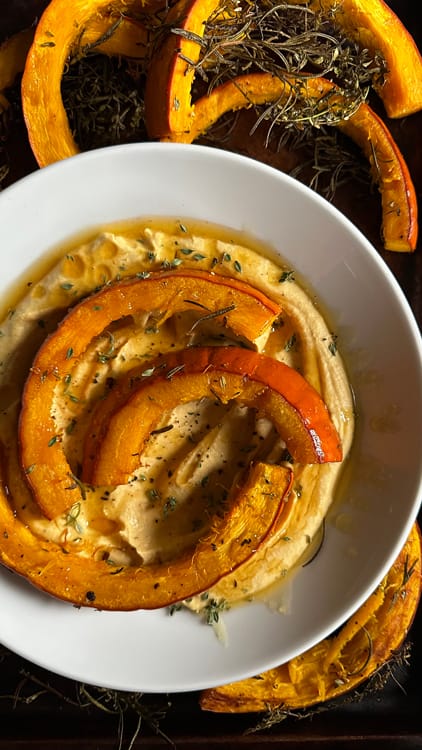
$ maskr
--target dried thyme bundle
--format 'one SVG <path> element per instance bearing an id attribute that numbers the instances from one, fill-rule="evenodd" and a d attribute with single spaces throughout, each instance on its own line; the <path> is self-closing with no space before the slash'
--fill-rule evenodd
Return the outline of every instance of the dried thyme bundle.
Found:
<path id="1" fill-rule="evenodd" d="M 115 144 L 146 140 L 146 134 L 144 122 L 144 104 L 142 94 L 143 85 L 142 76 L 138 77 L 134 74 L 128 62 L 121 58 L 112 58 L 98 54 L 92 54 L 81 58 L 70 64 L 62 79 L 62 98 L 76 142 L 82 151 Z"/>
<path id="2" fill-rule="evenodd" d="M 203 39 L 181 29 L 173 29 L 173 33 L 198 41 L 202 48 L 199 62 L 194 66 L 198 78 L 206 83 L 208 92 L 221 83 L 240 75 L 255 72 L 266 72 L 285 80 L 288 75 L 303 78 L 313 75 L 326 77 L 338 84 L 345 98 L 345 109 L 340 109 L 337 103 L 335 112 L 329 105 L 320 112 L 313 100 L 304 101 L 302 87 L 297 95 L 282 105 L 272 105 L 266 115 L 279 121 L 318 124 L 332 124 L 349 116 L 367 96 L 371 82 L 381 80 L 385 72 L 385 63 L 379 55 L 371 58 L 367 50 L 361 50 L 347 38 L 335 22 L 335 13 L 315 12 L 307 6 L 269 0 L 225 0 L 207 22 Z"/>
<path id="3" fill-rule="evenodd" d="M 194 66 L 196 73 L 196 93 L 208 93 L 221 83 L 249 73 L 264 72 L 293 83 L 291 94 L 285 99 L 255 109 L 256 117 L 249 134 L 253 135 L 259 129 L 265 128 L 264 145 L 275 150 L 300 151 L 301 160 L 291 173 L 331 200 L 339 187 L 353 178 L 366 185 L 371 182 L 368 166 L 357 149 L 332 127 L 351 116 L 367 98 L 372 84 L 381 82 L 385 71 L 385 61 L 378 55 L 371 57 L 367 49 L 360 50 L 355 43 L 347 39 L 336 22 L 335 12 L 312 11 L 308 6 L 270 0 L 226 0 L 208 20 L 203 39 L 193 36 L 201 46 L 201 57 Z M 202 138 L 202 143 L 228 145 L 239 115 L 235 113 L 227 115 Z M 304 83 L 311 76 L 327 78 L 338 85 L 341 97 L 335 89 L 319 98 L 307 95 Z M 173 29 L 173 33 L 191 39 L 191 34 L 181 29 Z"/>

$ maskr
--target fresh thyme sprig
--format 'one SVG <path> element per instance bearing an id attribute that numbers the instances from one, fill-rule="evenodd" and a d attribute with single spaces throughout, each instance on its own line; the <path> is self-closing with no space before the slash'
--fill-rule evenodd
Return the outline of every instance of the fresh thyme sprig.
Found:
<path id="1" fill-rule="evenodd" d="M 206 624 L 212 626 L 217 624 L 220 620 L 220 614 L 229 608 L 227 602 L 223 599 L 217 600 L 213 598 L 208 598 L 208 593 L 206 592 L 201 595 L 201 599 L 206 602 L 203 608 L 203 613 Z"/>
<path id="2" fill-rule="evenodd" d="M 84 45 L 84 35 L 85 31 L 82 27 L 79 38 L 74 47 L 69 63 L 71 65 L 89 54 L 92 54 L 94 50 L 112 37 L 123 21 L 123 16 L 121 13 L 110 25 L 106 31 L 93 42 Z"/>

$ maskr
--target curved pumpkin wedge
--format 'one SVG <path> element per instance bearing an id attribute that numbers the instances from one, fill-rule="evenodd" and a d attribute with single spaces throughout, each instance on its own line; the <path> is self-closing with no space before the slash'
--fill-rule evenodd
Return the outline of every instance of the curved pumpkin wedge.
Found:
<path id="1" fill-rule="evenodd" d="M 354 615 L 348 620 L 335 637 L 325 639 L 301 655 L 280 666 L 255 677 L 203 692 L 200 698 L 201 709 L 216 712 L 232 713 L 241 712 L 261 712 L 277 709 L 293 710 L 307 707 L 336 698 L 356 688 L 393 657 L 407 636 L 417 609 L 421 594 L 421 537 L 419 527 L 415 524 L 399 556 L 377 589 Z"/>
<path id="2" fill-rule="evenodd" d="M 190 128 L 189 122 L 192 116 L 191 107 L 191 90 L 195 74 L 194 65 L 199 60 L 201 49 L 201 39 L 205 31 L 206 22 L 220 4 L 221 0 L 179 0 L 169 11 L 165 20 L 165 27 L 169 29 L 174 28 L 189 32 L 189 38 L 172 33 L 165 33 L 157 45 L 150 62 L 145 90 L 146 125 L 150 138 L 162 138 L 168 134 L 181 134 Z"/>
<path id="3" fill-rule="evenodd" d="M 382 205 L 382 233 L 384 245 L 387 250 L 402 252 L 415 251 L 418 239 L 418 205 L 416 193 L 406 162 L 386 125 L 367 104 L 362 104 L 353 116 L 338 125 L 340 130 L 355 141 L 369 161 L 373 178 L 381 193 Z"/>
<path id="4" fill-rule="evenodd" d="M 385 249 L 397 251 L 412 251 L 416 248 L 418 233 L 418 209 L 416 192 L 406 162 L 386 125 L 366 103 L 362 103 L 349 118 L 335 123 L 339 130 L 356 142 L 370 163 L 373 177 L 381 193 L 382 207 L 382 231 Z M 324 78 L 316 78 L 281 80 L 266 73 L 257 73 L 236 78 L 217 87 L 208 95 L 199 99 L 193 107 L 194 116 L 190 130 L 181 137 L 177 134 L 171 139 L 192 142 L 205 132 L 226 112 L 285 100 L 302 85 L 304 97 L 320 100 L 323 108 L 327 108 L 327 96 L 335 117 L 336 107 L 341 111 L 342 93 L 334 84 Z"/>
<path id="5" fill-rule="evenodd" d="M 91 19 L 102 37 L 106 28 L 103 23 L 111 27 L 115 22 L 118 15 L 108 15 L 110 7 L 110 0 L 74 0 L 71 4 L 66 0 L 51 0 L 44 12 L 37 26 L 35 36 L 27 58 L 22 83 L 22 107 L 31 148 L 40 167 L 71 156 L 79 151 L 72 134 L 61 96 L 61 81 L 66 61 L 74 46 L 80 42 L 85 43 L 84 38 Z M 142 44 L 146 39 L 146 30 L 139 24 L 123 17 L 120 26 L 116 28 L 117 34 L 110 37 L 104 47 L 104 51 L 110 55 L 114 54 L 143 56 Z M 112 5 L 117 14 L 137 8 L 136 0 L 119 0 Z M 139 31 L 140 46 L 135 45 L 134 38 Z M 92 44 L 94 40 L 88 31 L 86 40 Z"/>
<path id="6" fill-rule="evenodd" d="M 374 83 L 374 87 L 383 102 L 387 115 L 391 118 L 398 118 L 407 116 L 422 109 L 422 57 L 412 36 L 392 9 L 382 0 L 311 0 L 309 7 L 317 12 L 320 10 L 332 12 L 335 20 L 349 38 L 357 43 L 361 49 L 367 49 L 373 55 L 377 53 L 382 55 L 386 63 L 387 70 L 382 83 Z M 293 0 L 293 2 L 303 4 L 303 0 Z"/>
<path id="7" fill-rule="evenodd" d="M 245 406 L 257 409 L 272 421 L 296 461 L 303 463 L 321 463 L 342 460 L 342 454 L 339 436 L 332 422 L 325 404 L 319 395 L 296 370 L 265 355 L 238 347 L 206 347 L 188 349 L 163 357 L 163 363 L 156 366 L 154 374 L 147 378 L 130 379 L 132 393 L 119 408 L 108 410 L 106 401 L 102 401 L 97 413 L 105 413 L 105 424 L 95 425 L 94 435 L 97 440 L 92 476 L 86 478 L 94 485 L 114 485 L 126 483 L 139 463 L 139 456 L 148 437 L 165 413 L 182 403 L 187 403 L 206 397 L 225 403 L 237 398 Z"/>
<path id="8" fill-rule="evenodd" d="M 288 519 L 294 504 L 287 499 L 292 483 L 292 472 L 284 467 L 262 464 L 254 464 L 243 484 L 236 488 L 226 515 L 213 517 L 210 531 L 191 549 L 187 550 L 173 561 L 136 567 L 132 566 L 115 568 L 106 562 L 77 556 L 64 547 L 38 538 L 13 513 L 8 503 L 8 489 L 0 475 L 0 559 L 3 564 L 30 580 L 35 586 L 59 598 L 78 605 L 110 610 L 154 609 L 164 607 L 203 592 L 251 558 L 284 516 Z"/>
<path id="9" fill-rule="evenodd" d="M 80 498 L 80 487 L 69 488 L 70 469 L 51 412 L 52 400 L 58 386 L 65 383 L 66 376 L 70 374 L 76 359 L 82 355 L 93 338 L 103 332 L 112 321 L 142 312 L 149 312 L 162 322 L 175 313 L 204 308 L 236 333 L 252 342 L 270 327 L 280 312 L 280 306 L 254 288 L 238 280 L 204 271 L 187 270 L 157 272 L 144 279 L 132 278 L 104 288 L 76 305 L 63 320 L 56 331 L 44 342 L 36 356 L 24 389 L 19 428 L 22 466 L 24 470 L 31 466 L 31 473 L 26 472 L 29 484 L 40 507 L 50 519 L 62 513 Z"/>

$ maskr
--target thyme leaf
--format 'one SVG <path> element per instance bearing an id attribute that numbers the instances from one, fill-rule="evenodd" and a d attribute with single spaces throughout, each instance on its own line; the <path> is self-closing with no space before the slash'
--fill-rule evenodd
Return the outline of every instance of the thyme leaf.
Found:
<path id="1" fill-rule="evenodd" d="M 221 612 L 228 609 L 228 604 L 225 599 L 217 600 L 211 597 L 207 602 L 203 609 L 205 621 L 207 625 L 216 625 L 219 621 Z"/>

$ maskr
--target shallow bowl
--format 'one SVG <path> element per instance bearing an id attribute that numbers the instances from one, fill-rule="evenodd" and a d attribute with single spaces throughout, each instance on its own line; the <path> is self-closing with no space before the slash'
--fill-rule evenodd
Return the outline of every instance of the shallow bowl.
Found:
<path id="1" fill-rule="evenodd" d="M 416 518 L 421 498 L 422 458 L 422 351 L 420 335 L 409 306 L 393 276 L 369 242 L 343 215 L 312 191 L 274 169 L 244 157 L 207 147 L 166 144 L 139 144 L 94 151 L 63 161 L 30 175 L 0 194 L 0 225 L 2 229 L 2 270 L 0 282 L 1 296 L 45 253 L 92 227 L 145 216 L 157 216 L 208 221 L 247 233 L 272 248 L 296 270 L 313 290 L 335 324 L 355 394 L 359 419 L 352 466 L 345 491 L 334 509 L 341 523 L 330 522 L 323 547 L 312 565 L 302 568 L 291 585 L 289 614 L 280 616 L 258 602 L 239 607 L 223 615 L 229 639 L 226 646 L 186 611 L 170 618 L 165 611 L 107 612 L 76 608 L 43 594 L 6 569 L 0 569 L 1 614 L 0 642 L 40 666 L 81 681 L 115 689 L 155 692 L 189 691 L 221 684 L 259 673 L 303 652 L 338 627 L 371 593 L 396 558 Z"/>

